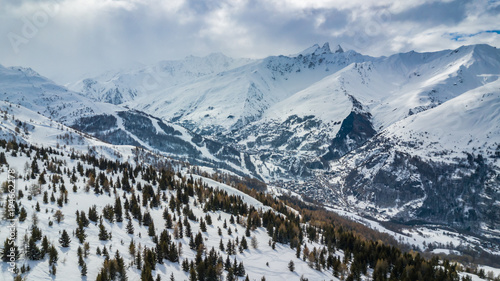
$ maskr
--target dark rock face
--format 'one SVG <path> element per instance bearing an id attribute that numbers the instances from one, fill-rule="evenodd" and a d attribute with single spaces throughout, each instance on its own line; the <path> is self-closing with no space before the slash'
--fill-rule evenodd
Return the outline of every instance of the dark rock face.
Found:
<path id="1" fill-rule="evenodd" d="M 359 162 L 363 163 L 347 173 L 344 190 L 347 196 L 352 195 L 358 200 L 372 203 L 376 207 L 367 212 L 376 212 L 383 208 L 401 208 L 402 212 L 392 219 L 400 222 L 407 223 L 415 222 L 435 224 L 441 224 L 484 235 L 480 227 L 481 223 L 485 223 L 493 229 L 500 227 L 500 206 L 494 203 L 500 200 L 498 189 L 500 178 L 498 173 L 488 165 L 482 155 L 476 155 L 468 154 L 466 159 L 458 159 L 454 164 L 426 160 L 403 152 L 393 150 L 389 140 L 383 142 L 379 139 L 368 144 L 364 149 L 356 152 L 367 155 Z"/>
<path id="2" fill-rule="evenodd" d="M 369 113 L 360 113 L 352 111 L 343 121 L 340 129 L 330 145 L 326 154 L 321 157 L 325 161 L 338 159 L 346 154 L 350 151 L 359 147 L 376 134 L 370 121 L 371 117 Z"/>

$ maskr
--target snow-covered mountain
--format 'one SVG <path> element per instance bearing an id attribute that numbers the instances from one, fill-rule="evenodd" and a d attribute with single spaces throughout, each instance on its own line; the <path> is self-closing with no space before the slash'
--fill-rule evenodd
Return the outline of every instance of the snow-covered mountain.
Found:
<path id="1" fill-rule="evenodd" d="M 2 280 L 276 280 L 337 280 L 352 279 L 371 280 L 383 275 L 395 279 L 404 274 L 425 275 L 428 280 L 441 280 L 442 276 L 478 278 L 486 272 L 472 269 L 476 275 L 439 259 L 425 259 L 418 255 L 410 254 L 386 243 L 396 243 L 393 239 L 315 207 L 302 208 L 264 193 L 246 188 L 238 177 L 215 173 L 207 167 L 194 167 L 130 146 L 114 145 L 100 141 L 19 105 L 1 101 L 0 106 L 0 181 L 2 185 L 3 212 L 0 227 L 2 270 L 0 276 Z M 499 270 L 489 267 L 481 267 L 489 270 Z"/>
<path id="2" fill-rule="evenodd" d="M 135 92 L 133 99 L 122 101 L 124 105 L 176 123 L 201 134 L 229 143 L 236 143 L 244 150 L 254 155 L 253 162 L 259 162 L 259 176 L 269 179 L 310 174 L 310 167 L 324 167 L 324 161 L 339 158 L 392 124 L 409 116 L 436 106 L 461 94 L 498 78 L 500 57 L 497 49 L 486 45 L 466 46 L 456 50 L 422 54 L 413 52 L 378 58 L 364 56 L 352 51 L 344 52 L 340 46 L 333 53 L 327 43 L 320 47 L 316 45 L 296 55 L 272 57 L 245 63 L 240 60 L 224 69 L 215 67 L 213 71 L 203 71 L 203 76 L 184 71 L 174 71 L 172 75 L 182 72 L 181 79 L 173 79 L 169 76 L 151 75 L 158 78 L 157 84 L 164 86 L 147 89 L 140 78 L 131 83 L 130 72 L 117 74 L 111 78 L 91 78 L 102 83 L 111 83 L 122 92 Z M 345 127 L 340 126 L 344 120 L 354 122 L 354 128 L 363 128 L 361 132 L 352 131 L 348 141 Z M 72 89 L 79 91 L 99 93 L 99 88 L 85 88 L 78 82 Z M 196 59 L 203 69 L 213 61 L 213 56 Z M 171 65 L 191 65 L 192 57 L 182 61 L 162 62 Z M 106 100 L 107 93 L 101 92 L 95 99 Z M 278 156 L 279 161 L 260 161 Z M 135 71 L 141 73 L 143 69 Z"/>
<path id="3" fill-rule="evenodd" d="M 134 93 L 131 98 L 122 100 L 122 104 L 168 120 L 178 122 L 189 128 L 208 134 L 216 132 L 227 133 L 258 119 L 273 105 L 308 87 L 322 78 L 341 69 L 353 62 L 362 61 L 366 58 L 352 51 L 332 53 L 327 43 L 311 52 L 306 52 L 295 57 L 278 56 L 259 60 L 232 60 L 221 55 L 211 55 L 204 58 L 196 58 L 190 57 L 182 61 L 163 62 L 158 65 L 171 65 L 166 71 L 160 66 L 155 65 L 132 72 L 115 74 L 111 79 L 107 76 L 88 78 L 98 83 L 86 84 L 81 81 L 69 86 L 72 90 L 83 93 L 97 100 L 107 100 L 108 93 L 99 86 L 104 83 L 110 83 L 115 86 L 106 88 L 119 89 L 120 93 Z M 215 65 L 211 70 L 205 70 L 208 65 Z M 144 69 L 153 69 L 155 73 L 149 73 Z M 149 82 L 153 83 L 155 87 L 148 87 Z"/>
<path id="4" fill-rule="evenodd" d="M 142 154 L 132 146 L 112 145 L 95 139 L 19 105 L 1 101 L 0 144 L 0 181 L 2 185 L 2 199 L 7 198 L 7 189 L 12 189 L 11 205 L 2 203 L 2 215 L 0 232 L 2 268 L 0 280 L 66 280 L 70 279 L 101 280 L 103 273 L 106 280 L 152 280 L 153 276 L 162 280 L 184 280 L 205 274 L 197 270 L 190 272 L 189 263 L 194 266 L 198 255 L 205 257 L 218 255 L 211 266 L 219 265 L 217 272 L 205 272 L 212 278 L 246 278 L 259 279 L 264 276 L 273 280 L 286 280 L 302 275 L 312 279 L 325 279 L 340 280 L 333 275 L 333 270 L 322 271 L 309 266 L 309 262 L 295 257 L 296 250 L 281 242 L 267 243 L 273 239 L 262 225 L 260 215 L 265 213 L 285 220 L 284 216 L 246 193 L 208 177 L 212 169 L 199 167 L 205 176 L 190 173 L 184 165 L 147 151 Z M 308 243 L 311 250 L 322 247 L 316 240 Z M 219 207 L 209 205 L 219 200 L 229 200 Z M 158 250 L 167 238 L 168 245 L 163 252 Z M 117 259 L 119 267 L 105 267 Z M 223 270 L 226 257 L 230 264 Z M 132 178 L 122 178 L 129 171 Z M 337 256 L 341 258 L 343 253 L 337 250 Z M 287 267 L 292 259 L 293 269 Z M 153 260 L 147 257 L 154 252 Z M 178 201 L 183 193 L 186 198 Z"/>
<path id="5" fill-rule="evenodd" d="M 418 223 L 441 224 L 495 239 L 498 246 L 500 218 L 498 190 L 500 166 L 498 105 L 499 101 L 500 50 L 487 45 L 464 46 L 457 49 L 428 53 L 408 52 L 385 57 L 371 57 L 338 47 L 332 52 L 328 44 L 316 45 L 295 55 L 270 57 L 258 60 L 233 59 L 217 54 L 201 58 L 191 57 L 178 61 L 166 61 L 150 66 L 88 78 L 70 85 L 70 91 L 27 69 L 17 68 L 1 68 L 0 93 L 10 102 L 21 105 L 112 144 L 139 146 L 198 164 L 208 165 L 263 179 L 269 183 L 303 194 L 320 202 L 385 220 L 392 220 L 409 224 Z"/>
<path id="6" fill-rule="evenodd" d="M 87 78 L 67 85 L 68 88 L 81 93 L 92 99 L 114 104 L 122 104 L 164 89 L 176 86 L 203 77 L 220 73 L 252 62 L 252 59 L 236 59 L 230 58 L 220 53 L 213 53 L 203 58 L 190 56 L 181 61 L 162 61 L 153 65 L 141 66 L 136 69 L 129 69 L 122 71 L 109 71 L 94 78 Z"/>
<path id="7" fill-rule="evenodd" d="M 216 168 L 226 169 L 244 175 L 254 174 L 254 167 L 245 159 L 249 156 L 240 152 L 229 146 L 194 133 L 178 125 L 172 124 L 150 115 L 118 105 L 92 100 L 80 94 L 69 90 L 40 75 L 31 69 L 16 67 L 6 68 L 0 65 L 0 90 L 3 101 L 16 105 L 40 115 L 76 129 L 82 132 L 96 137 L 103 141 L 117 145 L 127 145 L 136 146 L 188 161 L 194 164 L 202 164 Z M 41 117 L 34 117 L 29 120 L 37 120 Z"/>
<path id="8" fill-rule="evenodd" d="M 18 67 L 13 67 L 7 68 L 0 65 L 0 86 L 1 100 L 17 104 L 56 120 L 67 123 L 71 123 L 80 118 L 91 115 L 112 111 L 115 107 L 103 103 L 97 104 L 91 100 L 85 98 L 80 95 L 65 88 L 42 76 L 30 68 Z"/>
<path id="9" fill-rule="evenodd" d="M 280 185 L 292 179 L 299 180 L 285 185 L 321 201 L 363 211 L 369 206 L 368 214 L 386 219 L 395 218 L 447 224 L 478 232 L 496 228 L 499 223 L 498 209 L 480 207 L 499 204 L 496 188 L 492 188 L 498 181 L 498 121 L 494 110 L 500 93 L 497 86 L 500 73 L 500 50 L 487 45 L 476 45 L 430 53 L 408 52 L 385 57 L 371 57 L 338 47 L 333 53 L 327 43 L 322 46 L 316 45 L 294 55 L 270 57 L 258 60 L 217 59 L 228 63 L 209 63 L 214 57 L 195 58 L 201 69 L 200 74 L 185 69 L 195 69 L 192 58 L 162 64 L 183 65 L 166 75 L 146 74 L 157 87 L 145 87 L 144 78 L 130 79 L 145 69 L 89 78 L 96 83 L 85 84 L 80 81 L 70 88 L 96 100 L 109 101 L 139 110 L 182 126 L 206 137 L 232 147 L 245 155 L 246 164 L 255 175 Z M 117 89 L 121 93 L 133 93 L 122 99 L 109 99 L 109 89 Z M 437 201 L 452 197 L 457 200 L 436 208 Z M 470 187 L 457 186 L 465 180 L 470 180 Z M 316 187 L 303 188 L 312 182 Z M 448 214 L 445 219 L 439 217 L 443 212 Z"/>
<path id="10" fill-rule="evenodd" d="M 429 110 L 411 116 L 395 123 L 371 139 L 365 144 L 331 165 L 330 170 L 333 175 L 329 177 L 329 182 L 342 194 L 348 205 L 384 219 L 391 218 L 405 222 L 422 220 L 470 230 L 478 233 L 482 232 L 498 237 L 500 222 L 500 79 L 465 93 Z"/>

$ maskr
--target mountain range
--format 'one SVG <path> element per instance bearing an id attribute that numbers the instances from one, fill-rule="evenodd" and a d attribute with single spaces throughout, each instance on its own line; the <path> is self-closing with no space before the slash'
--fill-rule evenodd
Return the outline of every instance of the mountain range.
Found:
<path id="1" fill-rule="evenodd" d="M 294 55 L 269 57 L 262 59 L 233 59 L 220 54 L 169 61 L 122 71 L 110 71 L 63 86 L 59 85 L 28 68 L 16 67 L 0 67 L 0 95 L 4 101 L 19 105 L 78 131 L 114 145 L 132 145 L 208 167 L 262 180 L 270 186 L 303 195 L 322 204 L 355 212 L 378 220 L 413 225 L 439 225 L 481 237 L 499 246 L 500 226 L 500 50 L 488 45 L 463 46 L 457 49 L 427 53 L 407 52 L 384 57 L 371 57 L 337 47 L 333 52 L 327 42 L 324 46 L 315 45 Z"/>

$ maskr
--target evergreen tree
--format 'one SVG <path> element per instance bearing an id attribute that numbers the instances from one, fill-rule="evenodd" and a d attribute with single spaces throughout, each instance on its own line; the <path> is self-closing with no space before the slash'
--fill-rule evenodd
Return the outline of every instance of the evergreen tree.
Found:
<path id="1" fill-rule="evenodd" d="M 166 228 L 168 229 L 172 229 L 173 225 L 172 218 L 170 214 L 168 213 L 168 209 L 165 209 L 166 212 L 167 210 L 167 214 L 165 220 L 166 220 L 165 225 Z"/>
<path id="2" fill-rule="evenodd" d="M 240 243 L 241 247 L 245 250 L 249 248 L 248 247 L 247 241 L 245 237 L 246 236 L 242 236 L 241 242 Z"/>
<path id="3" fill-rule="evenodd" d="M 242 277 L 245 276 L 245 271 L 244 267 L 243 262 L 241 262 L 237 265 L 239 266 L 236 266 L 234 271 L 236 276 Z"/>
<path id="4" fill-rule="evenodd" d="M 121 222 L 123 221 L 122 206 L 121 202 L 120 197 L 116 197 L 114 208 L 114 212 L 116 219 L 117 222 Z"/>
<path id="5" fill-rule="evenodd" d="M 44 236 L 42 240 L 42 242 L 41 246 L 42 246 L 41 250 L 42 258 L 46 255 L 45 254 L 49 252 L 49 244 L 47 236 Z"/>
<path id="6" fill-rule="evenodd" d="M 189 280 L 191 281 L 195 281 L 199 280 L 197 278 L 197 274 L 195 269 L 193 268 L 195 267 L 191 267 L 189 271 Z M 202 280 L 204 279 L 199 279 Z"/>
<path id="7" fill-rule="evenodd" d="M 211 214 L 207 214 L 205 217 L 206 223 L 208 225 L 212 225 L 212 219 L 210 215 Z"/>
<path id="8" fill-rule="evenodd" d="M 121 186 L 123 190 L 129 192 L 131 190 L 131 186 L 130 186 L 128 174 L 126 169 L 124 169 L 123 174 L 123 176 L 121 182 Z"/>
<path id="9" fill-rule="evenodd" d="M 83 244 L 84 243 L 87 236 L 87 234 L 85 232 L 85 228 L 82 226 L 78 226 L 75 232 L 75 234 L 79 241 L 79 243 Z"/>
<path id="10" fill-rule="evenodd" d="M 148 230 L 148 234 L 150 237 L 154 237 L 156 235 L 155 233 L 155 229 L 154 224 L 151 220 L 151 224 L 150 222 Z"/>
<path id="11" fill-rule="evenodd" d="M 93 205 L 93 206 L 89 208 L 88 217 L 89 220 L 93 222 L 97 222 L 98 218 L 97 210 L 96 205 Z"/>
<path id="12" fill-rule="evenodd" d="M 206 232 L 207 230 L 207 228 L 205 223 L 202 218 L 200 221 L 200 229 L 202 232 Z"/>
<path id="13" fill-rule="evenodd" d="M 82 267 L 81 268 L 81 276 L 83 277 L 87 276 L 87 267 L 86 263 L 83 263 Z"/>
<path id="14" fill-rule="evenodd" d="M 45 171 L 43 171 L 39 176 L 38 182 L 41 186 L 42 185 L 47 183 L 45 179 Z"/>
<path id="15" fill-rule="evenodd" d="M 0 165 L 8 164 L 7 163 L 6 157 L 4 152 L 0 152 Z"/>
<path id="16" fill-rule="evenodd" d="M 58 260 L 58 253 L 56 248 L 52 245 L 49 249 L 49 265 L 54 265 Z"/>
<path id="17" fill-rule="evenodd" d="M 134 229 L 131 219 L 129 218 L 126 228 L 128 234 L 134 234 Z"/>
<path id="18" fill-rule="evenodd" d="M 98 234 L 99 240 L 103 240 L 104 241 L 109 239 L 109 235 L 101 220 L 99 226 L 99 236 Z"/>
<path id="19" fill-rule="evenodd" d="M 66 230 L 63 230 L 63 231 L 60 238 L 59 239 L 59 243 L 60 243 L 62 247 L 69 247 L 71 240 Z"/>
<path id="20" fill-rule="evenodd" d="M 42 236 L 42 231 L 35 225 L 33 225 L 31 229 L 31 237 L 35 242 L 41 240 Z"/>
<path id="21" fill-rule="evenodd" d="M 28 244 L 27 251 L 26 255 L 29 260 L 39 260 L 43 257 L 42 256 L 40 249 L 37 247 L 35 239 L 33 239 L 33 235 L 29 240 Z"/>
<path id="22" fill-rule="evenodd" d="M 27 214 L 27 213 L 24 207 L 22 207 L 20 211 L 19 218 L 19 220 L 20 222 L 24 222 L 26 220 Z"/>

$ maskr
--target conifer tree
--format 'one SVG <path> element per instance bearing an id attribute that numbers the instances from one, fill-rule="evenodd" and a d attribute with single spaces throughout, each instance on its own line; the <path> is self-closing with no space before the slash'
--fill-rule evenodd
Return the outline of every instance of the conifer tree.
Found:
<path id="1" fill-rule="evenodd" d="M 19 218 L 19 220 L 20 222 L 24 222 L 26 220 L 27 214 L 27 213 L 24 207 L 22 207 L 20 211 Z"/>
<path id="2" fill-rule="evenodd" d="M 0 165 L 8 164 L 7 163 L 6 157 L 4 152 L 0 152 Z"/>
<path id="3" fill-rule="evenodd" d="M 202 218 L 200 221 L 200 229 L 202 232 L 206 232 L 207 230 L 207 228 L 205 223 Z"/>
<path id="4" fill-rule="evenodd" d="M 155 235 L 155 231 L 154 222 L 150 221 L 152 222 L 149 225 L 148 231 L 148 235 L 151 237 L 154 237 Z"/>
<path id="5" fill-rule="evenodd" d="M 129 217 L 128 222 L 126 228 L 128 234 L 134 234 L 134 228 L 131 220 Z"/>
<path id="6" fill-rule="evenodd" d="M 245 250 L 249 248 L 248 247 L 247 241 L 245 237 L 246 236 L 242 236 L 241 242 L 240 243 L 241 247 Z"/>
<path id="7" fill-rule="evenodd" d="M 83 263 L 82 267 L 81 268 L 81 276 L 83 277 L 87 276 L 87 267 L 86 263 Z"/>
<path id="8" fill-rule="evenodd" d="M 109 239 L 109 235 L 101 220 L 99 226 L 99 236 L 98 234 L 99 240 L 103 240 L 104 241 Z"/>
<path id="9" fill-rule="evenodd" d="M 79 243 L 83 244 L 84 243 L 87 236 L 86 232 L 85 234 L 85 229 L 82 224 L 81 226 L 77 227 L 75 234 L 79 241 Z"/>
<path id="10" fill-rule="evenodd" d="M 49 272 L 51 274 L 55 276 L 56 274 L 56 268 L 55 264 L 52 264 L 51 269 Z"/>
<path id="11" fill-rule="evenodd" d="M 26 255 L 29 260 L 40 260 L 42 257 L 40 249 L 37 247 L 35 239 L 33 237 L 30 237 L 28 244 L 27 251 Z"/>
<path id="12" fill-rule="evenodd" d="M 42 258 L 46 255 L 45 254 L 49 252 L 49 244 L 47 236 L 44 236 L 42 240 L 41 249 L 41 256 Z"/>
<path id="13" fill-rule="evenodd" d="M 60 243 L 62 247 L 66 248 L 67 246 L 68 248 L 71 241 L 71 240 L 66 230 L 63 230 L 63 231 L 60 238 L 59 239 L 59 243 Z"/>
<path id="14" fill-rule="evenodd" d="M 52 245 L 49 249 L 49 265 L 54 265 L 58 260 L 58 253 L 56 248 Z"/>

